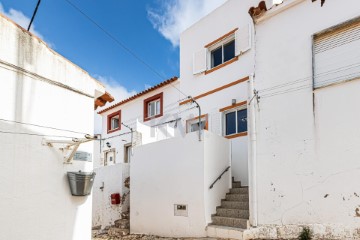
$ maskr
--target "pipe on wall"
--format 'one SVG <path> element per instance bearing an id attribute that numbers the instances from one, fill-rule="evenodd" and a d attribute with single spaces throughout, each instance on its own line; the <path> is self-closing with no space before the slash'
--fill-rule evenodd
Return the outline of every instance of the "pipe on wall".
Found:
<path id="1" fill-rule="evenodd" d="M 252 74 L 249 79 L 249 114 L 250 118 L 249 127 L 250 132 L 249 151 L 249 157 L 248 155 L 249 162 L 248 166 L 249 176 L 249 183 L 250 205 L 250 224 L 255 228 L 258 224 L 258 216 L 257 185 L 257 169 L 256 146 L 256 103 L 257 103 L 255 94 L 254 81 L 254 75 Z"/>

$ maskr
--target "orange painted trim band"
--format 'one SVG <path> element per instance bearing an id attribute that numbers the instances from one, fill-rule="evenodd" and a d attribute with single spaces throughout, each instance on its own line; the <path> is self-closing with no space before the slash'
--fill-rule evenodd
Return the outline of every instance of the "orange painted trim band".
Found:
<path id="1" fill-rule="evenodd" d="M 204 97 L 217 92 L 222 90 L 233 86 L 246 81 L 249 80 L 249 76 L 247 76 L 243 78 L 238 80 L 222 86 L 218 88 L 216 88 L 210 91 L 204 93 L 197 96 L 193 97 L 194 100 L 196 100 Z M 179 103 L 179 105 L 183 105 L 188 103 L 192 101 L 193 100 L 186 100 L 184 101 Z"/>
<path id="2" fill-rule="evenodd" d="M 244 101 L 240 102 L 236 104 L 232 105 L 219 109 L 219 112 L 223 112 L 228 110 L 231 109 L 242 106 L 247 104 L 247 101 Z"/>
<path id="3" fill-rule="evenodd" d="M 229 136 L 225 136 L 225 138 L 230 139 L 236 138 L 239 137 L 247 136 L 249 134 L 246 132 L 241 132 L 243 133 L 234 134 Z"/>
<path id="4" fill-rule="evenodd" d="M 235 33 L 238 29 L 239 28 L 236 28 L 231 31 L 222 36 L 206 45 L 203 47 L 207 48 L 222 40 Z"/>
<path id="5" fill-rule="evenodd" d="M 206 70 L 204 74 L 206 75 L 211 73 L 230 64 L 238 60 L 239 58 L 239 56 L 237 56 L 233 58 L 215 67 L 210 69 L 211 70 Z"/>

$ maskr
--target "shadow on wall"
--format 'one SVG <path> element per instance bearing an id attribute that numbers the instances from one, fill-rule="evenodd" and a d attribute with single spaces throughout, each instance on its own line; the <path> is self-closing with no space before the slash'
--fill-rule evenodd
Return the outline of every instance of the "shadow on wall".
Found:
<path id="1" fill-rule="evenodd" d="M 20 135 L 4 133 L 0 133 L 1 158 L 0 165 L 2 172 L 0 179 L 0 211 L 2 216 L 0 219 L 0 224 L 5 231 L 0 231 L 0 239 L 33 239 L 46 240 L 50 239 L 54 240 L 73 239 L 75 232 L 81 231 L 86 232 L 86 229 L 77 229 L 82 221 L 91 221 L 91 196 L 83 197 L 73 197 L 71 194 L 66 174 L 69 171 L 73 171 L 77 170 L 82 166 L 72 166 L 63 164 L 63 157 L 61 153 L 53 148 L 41 145 L 42 137 L 34 135 Z M 30 134 L 43 134 L 38 132 L 32 131 L 18 124 L 10 124 L 0 121 L 0 131 L 5 132 L 18 132 Z M 90 224 L 89 225 L 89 237 L 91 233 Z M 88 205 L 88 207 L 81 208 L 82 205 Z M 21 232 L 17 227 L 21 226 Z"/>

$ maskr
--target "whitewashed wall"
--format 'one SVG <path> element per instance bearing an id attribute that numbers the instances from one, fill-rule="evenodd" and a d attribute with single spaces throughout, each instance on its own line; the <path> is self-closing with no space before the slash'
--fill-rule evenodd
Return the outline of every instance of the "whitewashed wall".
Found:
<path id="1" fill-rule="evenodd" d="M 360 176 L 359 149 L 359 126 L 360 114 L 355 108 L 360 101 L 359 93 L 360 87 L 360 80 L 312 91 L 312 35 L 325 29 L 341 23 L 359 15 L 360 3 L 356 0 L 347 1 L 326 1 L 322 8 L 320 2 L 298 1 L 299 4 L 257 24 L 255 86 L 260 92 L 260 109 L 257 113 L 257 177 L 258 221 L 259 225 L 298 226 L 302 224 L 313 225 L 318 237 L 337 239 L 359 238 L 360 216 L 355 212 L 359 207 Z M 278 86 L 271 91 L 262 90 Z"/>
<path id="2" fill-rule="evenodd" d="M 199 142 L 197 133 L 191 133 L 187 135 L 141 146 L 135 149 L 130 171 L 131 177 L 131 195 L 130 202 L 131 208 L 130 225 L 132 233 L 141 233 L 175 237 L 205 237 L 207 224 L 211 216 L 215 211 L 215 205 L 219 202 L 219 198 L 223 198 L 230 187 L 230 174 L 225 175 L 212 190 L 208 190 L 210 179 L 219 174 L 229 163 L 229 141 L 213 134 L 205 132 L 204 141 Z M 174 216 L 174 204 L 185 204 L 188 208 L 188 216 Z M 217 152 L 217 144 L 221 145 L 223 151 Z"/>
<path id="3" fill-rule="evenodd" d="M 93 210 L 92 223 L 93 227 L 99 226 L 103 229 L 108 226 L 114 225 L 115 220 L 121 219 L 121 213 L 129 211 L 129 190 L 124 184 L 125 179 L 129 176 L 130 172 L 130 168 L 129 164 L 120 163 L 122 164 L 116 164 L 112 166 L 107 166 L 94 169 L 96 176 L 93 187 Z M 121 204 L 117 205 L 111 204 L 111 194 L 115 193 L 119 193 L 121 196 Z"/>
<path id="4" fill-rule="evenodd" d="M 247 25 L 252 25 L 252 20 L 247 12 L 250 7 L 258 3 L 258 1 L 250 0 L 242 1 L 234 0 L 230 0 L 196 23 L 181 34 L 180 45 L 180 62 L 181 90 L 188 95 L 195 96 L 202 94 L 248 76 L 254 72 L 254 49 L 253 47 L 248 51 L 241 55 L 238 60 L 209 74 L 201 74 L 193 75 L 193 57 L 195 53 L 204 48 L 204 46 L 236 28 L 242 28 Z M 223 115 L 219 109 L 232 105 L 232 99 L 236 99 L 237 103 L 248 100 L 248 88 L 246 81 L 241 83 L 197 100 L 202 108 L 202 114 L 209 114 L 209 130 L 219 135 L 223 135 L 223 123 L 222 119 Z M 247 137 L 240 137 L 241 139 L 232 140 L 233 150 L 233 163 L 232 174 L 237 181 L 241 181 L 243 185 L 248 185 L 247 160 Z M 190 119 L 197 116 L 197 109 L 182 113 L 184 126 L 186 119 Z M 187 109 L 191 105 L 186 105 L 180 109 Z"/>
<path id="5" fill-rule="evenodd" d="M 93 134 L 93 113 L 95 90 L 104 91 L 103 87 L 96 82 L 84 71 L 50 49 L 42 42 L 14 24 L 0 15 L 0 69 L 1 89 L 0 100 L 3 104 L 0 114 L 0 118 L 10 121 L 0 121 L 0 150 L 1 156 L 0 167 L 3 171 L 0 175 L 0 210 L 1 214 L 0 223 L 1 228 L 0 239 L 28 239 L 47 240 L 82 239 L 91 240 L 91 196 L 85 197 L 75 197 L 71 196 L 66 173 L 70 171 L 92 171 L 92 162 L 80 162 L 76 161 L 72 164 L 63 164 L 63 154 L 57 149 L 42 145 L 43 135 L 51 135 L 84 138 L 84 134 L 77 134 L 69 132 L 15 123 L 13 121 L 21 122 Z M 45 82 L 44 77 L 62 84 L 90 96 L 85 96 L 70 90 Z M 92 142 L 80 145 L 79 150 L 88 152 L 92 154 L 93 150 Z M 27 133 L 33 135 L 7 134 L 3 132 Z"/>
<path id="6" fill-rule="evenodd" d="M 210 132 L 206 132 L 204 136 L 204 181 L 205 203 L 205 213 L 206 223 L 211 223 L 211 215 L 216 213 L 216 207 L 219 207 L 221 205 L 221 201 L 226 195 L 231 187 L 231 168 L 215 183 L 210 190 L 210 187 L 218 177 L 222 174 L 224 170 L 231 166 L 231 155 L 230 141 L 224 138 L 218 136 Z"/>
<path id="7" fill-rule="evenodd" d="M 124 161 L 124 145 L 131 143 L 131 134 L 129 134 L 130 130 L 122 125 L 121 130 L 108 134 L 107 131 L 107 116 L 114 112 L 121 110 L 121 121 L 125 124 L 131 127 L 138 132 L 141 137 L 141 143 L 145 144 L 169 138 L 175 136 L 175 122 L 173 123 L 161 124 L 171 120 L 177 119 L 179 110 L 178 106 L 180 97 L 180 93 L 174 87 L 179 88 L 179 81 L 177 81 L 172 83 L 173 86 L 168 85 L 153 91 L 123 105 L 114 108 L 106 112 L 101 114 L 102 118 L 102 127 L 103 131 L 102 136 L 103 140 L 101 146 L 102 152 L 111 149 L 106 146 L 107 141 L 111 144 L 111 148 L 116 148 L 116 163 L 120 163 Z M 163 108 L 164 116 L 144 122 L 143 119 L 143 106 L 144 100 L 161 92 L 163 92 L 163 100 L 164 110 Z M 178 124 L 178 129 L 182 128 L 181 124 Z M 129 133 L 121 136 L 116 136 L 125 133 Z"/>

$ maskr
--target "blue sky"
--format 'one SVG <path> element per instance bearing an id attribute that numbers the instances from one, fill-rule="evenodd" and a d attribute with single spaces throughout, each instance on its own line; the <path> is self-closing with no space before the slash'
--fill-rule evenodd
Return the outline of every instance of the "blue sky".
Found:
<path id="1" fill-rule="evenodd" d="M 179 32 L 223 2 L 225 0 L 206 0 L 211 3 L 204 4 L 205 0 L 135 0 L 70 0 L 95 21 L 128 47 L 142 59 L 149 64 L 166 79 L 179 74 L 179 50 L 177 40 Z M 40 7 L 34 23 L 35 29 L 31 29 L 52 46 L 58 52 L 101 80 L 106 81 L 113 86 L 122 86 L 130 93 L 141 91 L 147 86 L 154 85 L 162 80 L 125 51 L 96 27 L 64 0 L 42 0 Z M 30 19 L 37 0 L 0 0 L 2 11 L 21 25 L 28 25 L 24 19 L 20 20 L 19 13 Z"/>
<path id="2" fill-rule="evenodd" d="M 78 65 L 105 84 L 110 93 L 114 95 L 117 102 L 149 87 L 174 76 L 179 76 L 179 33 L 227 0 L 42 0 L 31 31 L 40 37 L 58 52 Z M 6 15 L 22 26 L 26 28 L 38 0 L 0 0 L 0 12 Z M 70 1 L 84 12 L 91 18 L 159 73 L 164 78 L 160 78 L 123 49 L 94 25 L 66 1 Z"/>

